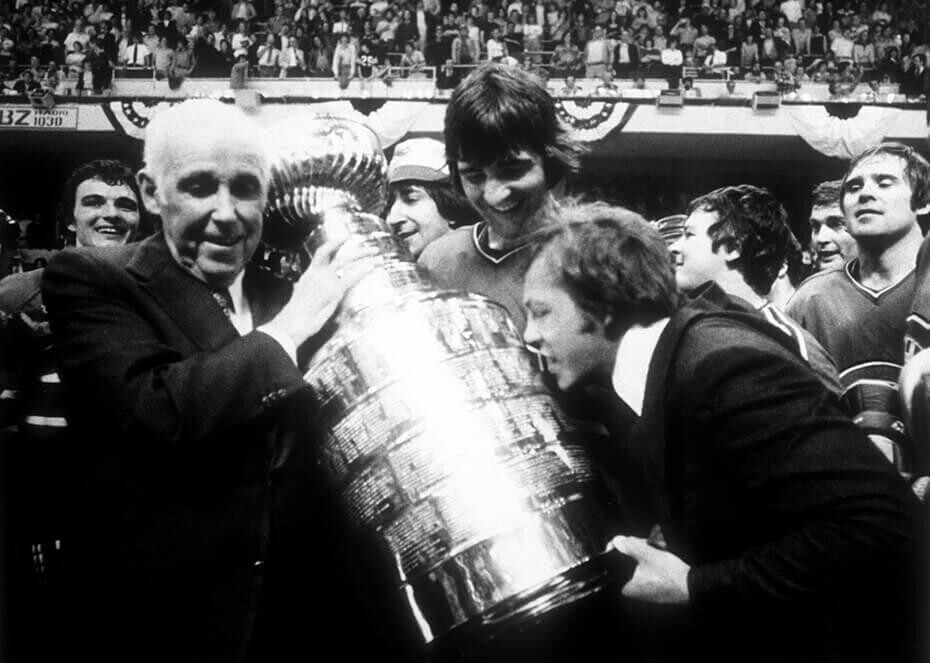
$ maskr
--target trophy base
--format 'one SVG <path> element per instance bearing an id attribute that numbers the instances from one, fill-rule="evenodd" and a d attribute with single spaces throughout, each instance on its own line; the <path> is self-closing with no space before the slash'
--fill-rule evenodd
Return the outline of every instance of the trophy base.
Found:
<path id="1" fill-rule="evenodd" d="M 439 636 L 429 646 L 427 660 L 431 663 L 455 663 L 532 661 L 536 662 L 579 660 L 579 654 L 601 652 L 617 640 L 618 630 L 622 632 L 622 619 L 618 614 L 618 592 L 614 590 L 607 564 L 602 555 L 560 575 L 543 585 L 509 598 L 501 604 Z"/>

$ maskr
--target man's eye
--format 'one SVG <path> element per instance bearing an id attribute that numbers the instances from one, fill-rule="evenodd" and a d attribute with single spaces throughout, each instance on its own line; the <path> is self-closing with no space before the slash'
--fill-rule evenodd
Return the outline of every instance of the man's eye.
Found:
<path id="1" fill-rule="evenodd" d="M 256 177 L 241 177 L 234 179 L 230 187 L 232 194 L 240 198 L 248 199 L 257 198 L 261 193 L 261 183 Z"/>
<path id="2" fill-rule="evenodd" d="M 179 188 L 193 196 L 198 197 L 205 197 L 213 194 L 217 188 L 217 184 L 214 179 L 205 177 L 196 177 L 185 180 L 180 183 Z"/>

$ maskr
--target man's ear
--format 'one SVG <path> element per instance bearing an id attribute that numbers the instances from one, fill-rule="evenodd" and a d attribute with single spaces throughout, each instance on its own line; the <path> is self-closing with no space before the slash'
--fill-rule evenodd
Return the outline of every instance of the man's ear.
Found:
<path id="1" fill-rule="evenodd" d="M 741 250 L 732 242 L 724 242 L 719 245 L 716 252 L 721 254 L 728 264 L 739 260 L 741 256 Z"/>
<path id="2" fill-rule="evenodd" d="M 160 215 L 160 207 L 158 203 L 156 194 L 157 188 L 155 180 L 147 171 L 143 169 L 137 175 L 137 181 L 145 208 L 151 213 L 156 215 Z"/>

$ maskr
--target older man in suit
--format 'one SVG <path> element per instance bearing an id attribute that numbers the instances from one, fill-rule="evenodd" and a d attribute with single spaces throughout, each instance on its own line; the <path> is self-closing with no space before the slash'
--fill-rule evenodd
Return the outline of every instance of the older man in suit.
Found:
<path id="1" fill-rule="evenodd" d="M 366 250 L 351 244 L 325 244 L 294 286 L 246 267 L 260 239 L 271 164 L 260 129 L 236 108 L 209 99 L 183 102 L 155 118 L 146 130 L 145 167 L 138 176 L 145 206 L 162 218 L 162 232 L 140 243 L 115 249 L 65 250 L 49 264 L 42 282 L 63 382 L 70 398 L 68 418 L 81 441 L 73 447 L 73 540 L 78 572 L 75 576 L 75 650 L 99 660 L 274 661 L 319 647 L 325 634 L 348 616 L 332 583 L 339 575 L 329 553 L 336 538 L 305 431 L 314 407 L 296 360 L 298 348 L 317 335 L 338 306 L 345 292 L 372 267 Z"/>
<path id="2" fill-rule="evenodd" d="M 615 538 L 611 546 L 637 563 L 622 593 L 635 601 L 666 605 L 667 628 L 655 654 L 666 660 L 769 661 L 917 661 L 918 503 L 896 471 L 840 409 L 838 399 L 824 387 L 782 333 L 757 315 L 681 304 L 663 238 L 634 213 L 600 204 L 559 210 L 560 222 L 541 233 L 525 282 L 526 342 L 537 345 L 562 390 L 590 381 L 611 383 L 625 410 L 627 431 L 620 442 L 623 461 L 614 464 L 622 496 L 639 530 Z"/>

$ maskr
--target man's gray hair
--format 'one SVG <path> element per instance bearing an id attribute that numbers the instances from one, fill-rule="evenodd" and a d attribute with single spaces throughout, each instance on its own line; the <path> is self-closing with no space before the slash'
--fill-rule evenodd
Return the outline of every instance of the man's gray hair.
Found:
<path id="1" fill-rule="evenodd" d="M 267 183 L 270 177 L 270 164 L 271 156 L 263 128 L 236 106 L 212 99 L 194 99 L 185 101 L 157 114 L 149 123 L 145 132 L 144 153 L 145 169 L 155 181 L 160 181 L 166 166 L 164 162 L 166 155 L 179 133 L 186 133 L 190 131 L 217 132 L 240 138 L 253 136 L 263 180 Z"/>

